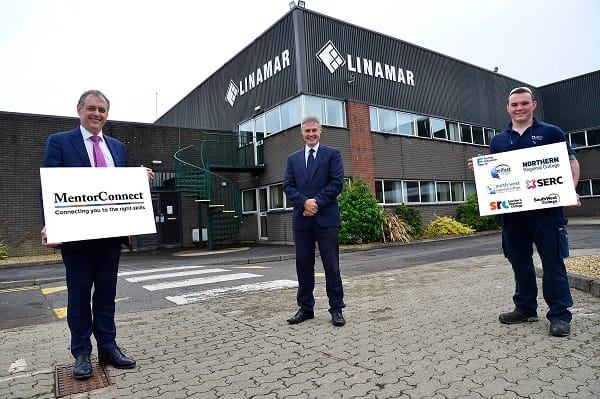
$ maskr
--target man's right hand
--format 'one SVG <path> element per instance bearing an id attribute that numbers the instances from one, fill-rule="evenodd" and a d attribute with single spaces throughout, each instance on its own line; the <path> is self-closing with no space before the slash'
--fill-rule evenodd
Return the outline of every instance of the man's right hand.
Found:
<path id="1" fill-rule="evenodd" d="M 45 226 L 41 229 L 42 245 L 43 246 L 47 248 L 55 248 L 62 244 L 63 243 L 48 243 L 47 240 L 46 230 Z"/>
<path id="2" fill-rule="evenodd" d="M 304 204 L 304 208 L 303 215 L 308 217 L 313 216 L 318 212 L 319 208 L 315 199 L 307 199 Z"/>
<path id="3" fill-rule="evenodd" d="M 473 158 L 469 158 L 467 162 L 467 166 L 469 169 L 469 170 L 473 171 Z M 482 156 L 483 155 L 479 153 L 475 156 L 478 157 Z"/>

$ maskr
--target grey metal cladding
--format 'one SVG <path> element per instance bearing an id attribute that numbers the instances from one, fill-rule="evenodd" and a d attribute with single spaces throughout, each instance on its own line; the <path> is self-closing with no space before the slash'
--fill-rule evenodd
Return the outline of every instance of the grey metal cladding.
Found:
<path id="1" fill-rule="evenodd" d="M 163 125 L 226 130 L 236 130 L 238 122 L 251 117 L 255 107 L 260 105 L 263 110 L 294 96 L 297 91 L 296 62 L 292 14 L 286 15 L 198 86 L 156 121 L 157 124 Z M 290 59 L 290 65 L 265 79 L 263 75 L 265 66 L 270 62 L 272 67 L 278 57 L 278 62 L 283 62 L 282 57 L 285 50 Z M 238 94 L 230 98 L 232 105 L 225 99 L 231 82 L 238 88 Z M 257 85 L 259 69 L 263 80 Z M 251 85 L 248 79 L 252 76 L 255 84 Z M 243 27 L 236 34 L 243 35 Z M 207 59 L 212 55 L 206 54 Z"/>
<path id="2" fill-rule="evenodd" d="M 358 27 L 326 16 L 306 11 L 304 15 L 307 43 L 307 64 L 309 84 L 309 92 L 319 95 L 356 101 L 370 104 L 494 127 L 504 126 L 508 120 L 505 110 L 507 94 L 512 88 L 526 84 L 479 67 L 460 61 L 385 35 Z M 357 63 L 364 59 L 379 63 L 383 66 L 394 66 L 400 76 L 399 68 L 406 76 L 410 70 L 414 75 L 414 86 L 360 72 L 352 72 L 351 68 L 357 69 Z M 317 53 L 330 40 L 344 57 L 345 65 L 331 73 L 317 57 Z"/>
<path id="3" fill-rule="evenodd" d="M 546 122 L 557 125 L 567 132 L 580 129 L 591 128 L 600 126 L 600 71 L 595 71 L 590 73 L 544 86 L 540 87 L 541 97 L 541 101 L 544 105 L 544 109 L 547 116 Z"/>

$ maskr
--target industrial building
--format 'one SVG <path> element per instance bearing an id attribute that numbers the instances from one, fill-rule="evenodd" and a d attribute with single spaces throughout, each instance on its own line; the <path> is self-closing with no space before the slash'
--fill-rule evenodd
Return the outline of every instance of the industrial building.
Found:
<path id="1" fill-rule="evenodd" d="M 159 234 L 135 239 L 135 248 L 192 244 L 211 246 L 236 242 L 292 243 L 291 210 L 281 187 L 287 155 L 303 146 L 299 123 L 304 116 L 316 115 L 323 124 L 322 143 L 341 149 L 347 179 L 365 178 L 380 204 L 392 210 L 400 204 L 418 207 L 427 222 L 437 216 L 455 216 L 455 210 L 475 189 L 473 173 L 466 168 L 466 159 L 485 152 L 491 138 L 507 124 L 506 101 L 510 89 L 525 85 L 532 89 L 538 102 L 536 114 L 541 120 L 560 126 L 566 133 L 581 165 L 581 175 L 577 190 L 582 199 L 582 207 L 569 209 L 568 216 L 599 215 L 600 205 L 600 71 L 538 87 L 377 32 L 366 29 L 296 6 L 152 124 L 109 121 L 104 131 L 127 144 L 130 165 L 152 165 L 158 176 L 152 188 Z M 39 232 L 38 169 L 45 140 L 50 133 L 75 127 L 77 119 L 0 112 L 0 129 L 3 139 L 13 139 L 25 154 L 0 154 L 0 165 L 14 178 L 0 189 L 4 204 L 2 214 L 8 243 L 19 253 L 40 252 L 36 246 Z M 26 201 L 12 201 L 15 192 L 24 192 Z"/>

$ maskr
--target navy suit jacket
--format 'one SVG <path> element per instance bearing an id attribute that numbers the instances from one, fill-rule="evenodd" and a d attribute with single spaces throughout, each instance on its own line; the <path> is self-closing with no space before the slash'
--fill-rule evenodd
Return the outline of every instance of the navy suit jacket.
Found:
<path id="1" fill-rule="evenodd" d="M 47 140 L 43 163 L 43 167 L 92 167 L 85 146 L 80 128 L 78 127 L 70 131 L 56 133 L 49 136 Z M 127 166 L 126 152 L 124 144 L 117 140 L 109 136 L 103 134 L 103 137 L 114 161 L 115 167 L 123 167 Z"/>
<path id="2" fill-rule="evenodd" d="M 320 144 L 315 159 L 315 165 L 312 176 L 308 176 L 306 164 L 304 148 L 293 153 L 288 157 L 283 185 L 283 189 L 288 199 L 294 206 L 292 221 L 293 230 L 305 230 L 311 228 L 311 220 L 315 220 L 319 226 L 324 228 L 340 226 L 340 214 L 337 199 L 343 188 L 344 169 L 341 155 L 338 149 Z M 312 217 L 303 217 L 304 204 L 306 200 L 314 197 L 320 210 Z"/>
<path id="3" fill-rule="evenodd" d="M 90 160 L 84 142 L 80 127 L 78 127 L 72 130 L 53 134 L 48 137 L 43 160 L 42 167 L 91 167 Z M 114 161 L 115 167 L 127 167 L 127 162 L 126 153 L 124 144 L 113 138 L 103 134 L 103 137 Z M 79 246 L 80 241 L 76 241 L 62 244 L 60 248 L 63 249 L 74 248 Z M 43 214 L 43 205 L 42 208 L 42 218 L 44 221 Z"/>

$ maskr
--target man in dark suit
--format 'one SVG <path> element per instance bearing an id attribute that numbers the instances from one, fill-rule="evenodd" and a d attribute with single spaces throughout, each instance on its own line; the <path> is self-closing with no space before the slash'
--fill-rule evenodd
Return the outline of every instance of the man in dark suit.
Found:
<path id="1" fill-rule="evenodd" d="M 46 247 L 59 247 L 65 267 L 68 293 L 67 320 L 71 335 L 71 352 L 76 360 L 73 371 L 74 379 L 84 379 L 93 375 L 90 357 L 92 351 L 91 336 L 93 332 L 97 343 L 99 364 L 108 364 L 118 368 L 132 368 L 136 366 L 136 362 L 121 351 L 116 343 L 116 327 L 114 319 L 117 276 L 121 247 L 122 237 L 118 237 L 58 243 L 47 243 L 45 225 L 42 229 L 42 245 Z M 104 94 L 96 90 L 91 90 L 83 93 L 78 102 L 77 109 L 81 125 L 70 131 L 52 134 L 48 137 L 42 167 L 127 167 L 125 147 L 121 142 L 102 133 L 102 129 L 106 121 L 109 109 L 109 101 Z M 147 168 L 148 179 L 153 179 L 154 173 Z"/>
<path id="2" fill-rule="evenodd" d="M 306 117 L 300 125 L 305 145 L 303 149 L 293 153 L 288 157 L 283 186 L 287 199 L 294 205 L 292 223 L 296 252 L 296 268 L 298 279 L 297 303 L 300 308 L 294 316 L 287 320 L 289 324 L 297 324 L 314 317 L 313 309 L 315 302 L 313 291 L 315 284 L 314 268 L 315 262 L 315 242 L 318 246 L 326 277 L 326 290 L 329 301 L 329 308 L 334 326 L 342 326 L 346 323 L 341 309 L 345 307 L 343 299 L 343 290 L 339 267 L 339 243 L 338 232 L 340 224 L 340 214 L 337 199 L 343 188 L 344 169 L 341 155 L 338 149 L 320 144 L 320 135 L 323 130 L 317 117 Z"/>

